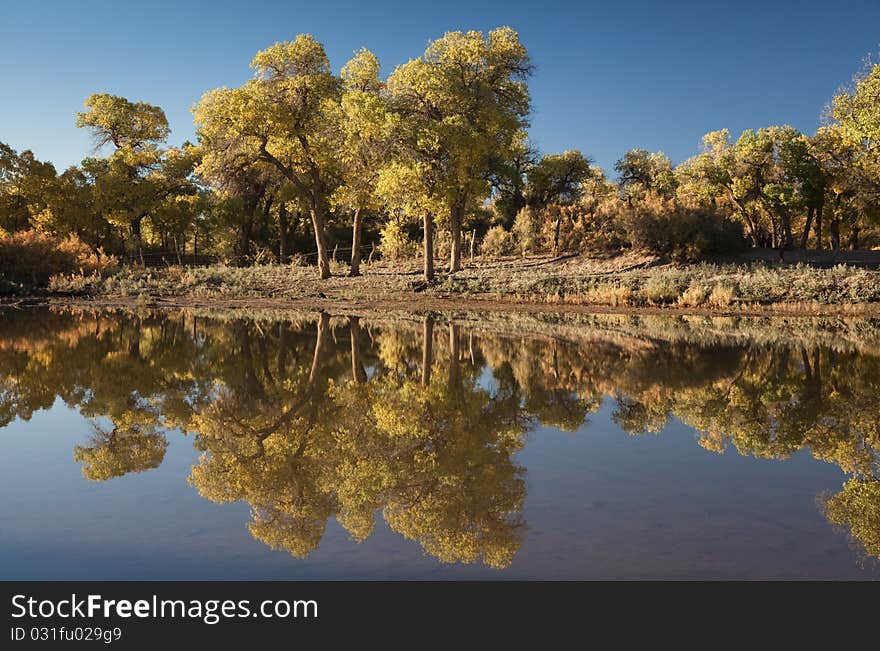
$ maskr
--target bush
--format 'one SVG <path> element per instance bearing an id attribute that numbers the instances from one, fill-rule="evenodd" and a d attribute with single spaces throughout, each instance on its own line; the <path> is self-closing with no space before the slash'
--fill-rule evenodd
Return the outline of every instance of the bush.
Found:
<path id="1" fill-rule="evenodd" d="M 581 216 L 579 223 L 582 233 L 579 250 L 595 253 L 618 253 L 628 247 L 627 235 L 620 218 L 620 209 L 622 202 L 615 198 L 603 202 L 594 210 Z"/>
<path id="2" fill-rule="evenodd" d="M 542 246 L 541 227 L 541 217 L 534 209 L 526 207 L 519 211 L 516 216 L 511 230 L 516 249 L 524 256 L 529 253 L 535 253 L 540 251 Z"/>
<path id="3" fill-rule="evenodd" d="M 106 255 L 100 249 L 96 252 L 73 235 L 62 238 L 54 236 L 35 230 L 10 233 L 0 231 L 0 276 L 11 282 L 30 288 L 47 287 L 51 277 L 60 274 L 102 275 L 114 271 L 119 263 L 115 257 Z"/>
<path id="4" fill-rule="evenodd" d="M 704 305 L 710 296 L 711 289 L 705 283 L 697 283 L 689 286 L 681 295 L 677 300 L 677 304 L 682 307 L 696 307 Z"/>
<path id="5" fill-rule="evenodd" d="M 415 257 L 418 253 L 419 249 L 419 243 L 412 241 L 405 226 L 395 220 L 391 220 L 382 227 L 380 234 L 380 243 L 378 248 L 383 258 L 390 260 L 397 260 Z"/>
<path id="6" fill-rule="evenodd" d="M 659 305 L 672 303 L 677 301 L 682 294 L 684 289 L 683 285 L 685 281 L 679 276 L 673 273 L 662 273 L 649 277 L 642 288 L 642 295 L 650 305 Z"/>
<path id="7" fill-rule="evenodd" d="M 634 302 L 634 293 L 632 289 L 625 285 L 599 285 L 587 291 L 586 295 L 588 303 L 607 305 L 618 307 L 632 305 Z"/>
<path id="8" fill-rule="evenodd" d="M 508 255 L 512 253 L 514 249 L 514 242 L 512 234 L 501 226 L 493 226 L 488 230 L 481 243 L 480 248 L 482 254 L 496 257 Z"/>
<path id="9" fill-rule="evenodd" d="M 633 248 L 682 260 L 695 261 L 712 254 L 734 254 L 746 248 L 741 225 L 708 208 L 695 208 L 683 206 L 676 202 L 650 198 L 639 202 L 629 211 L 624 221 L 628 238 Z"/>
<path id="10" fill-rule="evenodd" d="M 450 231 L 445 228 L 435 228 L 433 239 L 433 250 L 435 259 L 435 263 L 439 260 L 447 259 L 450 255 L 452 246 L 452 236 Z M 415 255 L 418 255 L 422 250 L 422 245 L 420 242 L 415 249 Z M 462 234 L 462 246 L 465 246 L 464 234 Z"/>
<path id="11" fill-rule="evenodd" d="M 733 302 L 736 296 L 736 291 L 731 287 L 719 284 L 714 287 L 708 298 L 708 303 L 710 307 L 718 308 L 727 307 Z"/>

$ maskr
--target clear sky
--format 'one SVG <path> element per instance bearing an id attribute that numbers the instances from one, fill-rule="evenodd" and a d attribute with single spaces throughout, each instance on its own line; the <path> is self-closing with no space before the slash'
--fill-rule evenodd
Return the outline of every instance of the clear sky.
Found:
<path id="1" fill-rule="evenodd" d="M 518 30 L 534 61 L 532 138 L 545 153 L 578 148 L 608 170 L 627 148 L 662 150 L 677 162 L 695 153 L 704 132 L 725 127 L 733 131 L 784 123 L 812 133 L 827 102 L 838 87 L 848 83 L 867 55 L 880 51 L 880 0 L 647 1 L 517 2 L 438 0 L 430 2 L 241 1 L 232 2 L 94 1 L 0 0 L 0 139 L 19 150 L 27 148 L 61 168 L 80 160 L 91 151 L 88 135 L 74 126 L 74 116 L 90 92 L 107 92 L 160 105 L 169 117 L 173 145 L 194 137 L 190 108 L 210 87 L 238 85 L 250 75 L 249 62 L 257 50 L 307 31 L 325 44 L 333 69 L 338 70 L 358 47 L 367 46 L 380 57 L 385 75 L 396 65 L 421 54 L 429 40 L 451 30 L 487 29 L 508 24 Z"/>

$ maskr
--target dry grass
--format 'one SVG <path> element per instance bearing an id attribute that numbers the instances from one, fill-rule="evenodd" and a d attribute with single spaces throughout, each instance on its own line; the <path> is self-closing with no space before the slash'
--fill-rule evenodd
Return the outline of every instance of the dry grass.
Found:
<path id="1" fill-rule="evenodd" d="M 432 286 L 421 284 L 418 263 L 410 261 L 366 265 L 363 277 L 347 278 L 345 265 L 335 265 L 333 279 L 319 281 L 314 267 L 273 265 L 244 268 L 220 266 L 194 268 L 174 267 L 148 269 L 128 267 L 109 277 L 76 274 L 54 279 L 50 289 L 58 293 L 83 293 L 97 297 L 141 297 L 255 298 L 288 301 L 311 298 L 346 301 L 381 300 L 412 301 L 415 307 L 423 297 L 435 299 L 489 300 L 512 304 L 529 303 L 645 308 L 670 307 L 725 311 L 747 307 L 790 306 L 809 314 L 812 306 L 859 306 L 880 303 L 880 272 L 840 265 L 829 269 L 760 263 L 714 265 L 710 264 L 686 265 L 660 264 L 658 259 L 631 255 L 594 259 L 580 257 L 555 260 L 546 257 L 508 258 L 466 265 L 466 269 L 454 274 L 440 273 Z"/>

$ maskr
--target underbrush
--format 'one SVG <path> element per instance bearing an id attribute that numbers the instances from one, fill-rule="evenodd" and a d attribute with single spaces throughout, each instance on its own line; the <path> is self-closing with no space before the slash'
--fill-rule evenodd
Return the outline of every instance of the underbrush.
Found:
<path id="1" fill-rule="evenodd" d="M 119 260 L 100 251 L 94 251 L 75 236 L 57 237 L 33 230 L 10 233 L 0 230 L 0 292 L 11 293 L 45 288 L 50 285 L 52 277 L 64 274 L 99 278 L 116 271 Z"/>
<path id="2" fill-rule="evenodd" d="M 758 305 L 814 303 L 822 305 L 871 303 L 880 302 L 880 272 L 839 265 L 829 269 L 821 269 L 805 266 L 725 265 L 700 264 L 668 266 L 653 269 L 628 271 L 611 274 L 572 275 L 564 274 L 532 274 L 503 282 L 483 283 L 484 291 L 502 300 L 509 296 L 520 300 L 540 300 L 551 303 L 588 304 L 637 307 L 654 306 L 700 307 L 721 309 L 736 305 Z"/>
<path id="3" fill-rule="evenodd" d="M 306 297 L 345 300 L 368 298 L 414 300 L 413 290 L 434 298 L 454 298 L 539 303 L 628 307 L 666 307 L 726 310 L 744 306 L 793 305 L 818 306 L 880 303 L 880 272 L 841 265 L 828 269 L 760 263 L 740 264 L 671 264 L 597 272 L 599 261 L 578 260 L 569 265 L 539 265 L 514 259 L 482 265 L 468 265 L 463 271 L 453 274 L 438 272 L 437 281 L 414 290 L 413 281 L 419 278 L 417 267 L 400 267 L 401 263 L 365 265 L 361 278 L 346 278 L 347 266 L 333 263 L 334 278 L 319 281 L 315 267 L 290 265 L 181 267 L 175 266 L 159 268 L 125 267 L 110 276 L 85 270 L 53 277 L 48 288 L 56 293 L 101 296 L 158 296 L 296 299 Z"/>

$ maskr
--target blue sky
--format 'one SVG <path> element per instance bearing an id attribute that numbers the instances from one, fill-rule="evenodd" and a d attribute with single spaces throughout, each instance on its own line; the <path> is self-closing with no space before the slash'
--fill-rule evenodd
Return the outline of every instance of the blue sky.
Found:
<path id="1" fill-rule="evenodd" d="M 427 42 L 449 30 L 486 29 L 508 24 L 518 30 L 534 61 L 532 137 L 544 152 L 579 149 L 609 170 L 625 150 L 636 147 L 665 151 L 676 163 L 694 153 L 704 132 L 725 127 L 737 134 L 743 129 L 786 123 L 812 133 L 833 91 L 848 83 L 867 55 L 880 51 L 880 0 L 777 0 L 726 2 L 670 0 L 663 2 L 498 2 L 486 0 L 399 3 L 391 2 L 186 2 L 24 1 L 0 0 L 0 140 L 18 149 L 30 148 L 60 168 L 79 161 L 91 151 L 88 135 L 74 126 L 74 116 L 90 92 L 107 92 L 161 105 L 170 120 L 173 144 L 194 138 L 190 108 L 207 88 L 239 84 L 250 75 L 249 62 L 257 50 L 307 31 L 324 43 L 336 71 L 362 45 L 379 55 L 386 74 L 396 65 L 422 53 Z"/>

